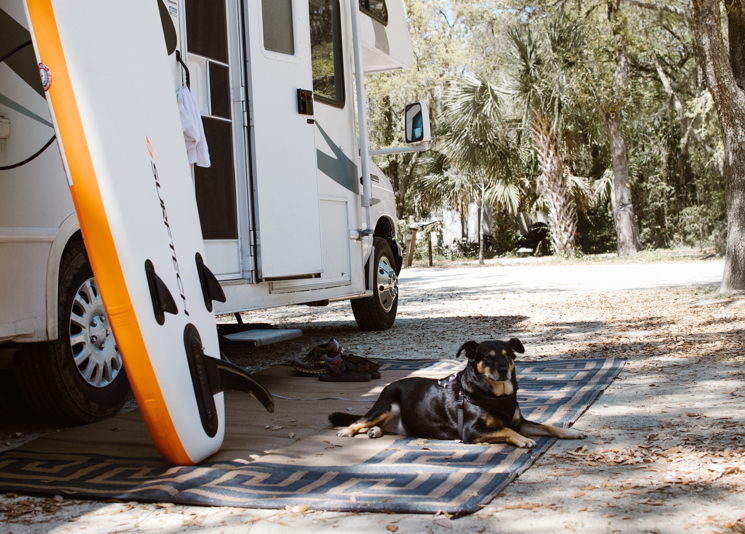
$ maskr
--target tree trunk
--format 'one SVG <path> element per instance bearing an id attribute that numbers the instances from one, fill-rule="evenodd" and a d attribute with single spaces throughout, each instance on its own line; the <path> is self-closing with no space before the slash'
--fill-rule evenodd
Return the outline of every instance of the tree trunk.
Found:
<path id="1" fill-rule="evenodd" d="M 386 173 L 390 180 L 394 191 L 394 195 L 396 206 L 396 215 L 399 220 L 403 219 L 404 213 L 405 202 L 404 200 L 406 192 L 405 188 L 402 188 L 402 182 L 400 178 L 400 166 L 396 156 L 392 156 L 386 169 Z"/>
<path id="2" fill-rule="evenodd" d="M 723 41 L 719 2 L 710 0 L 693 0 L 693 22 L 697 52 L 707 85 L 717 109 L 724 147 L 723 177 L 725 189 L 728 226 L 726 259 L 720 292 L 745 291 L 745 94 L 738 83 L 733 67 L 738 70 L 744 66 L 744 48 L 730 45 L 730 52 L 736 57 L 729 57 Z M 731 0 L 727 2 L 730 35 L 740 39 L 745 33 L 745 14 L 741 1 Z"/>
<path id="3" fill-rule="evenodd" d="M 615 225 L 617 234 L 617 247 L 619 256 L 632 255 L 637 253 L 641 248 L 638 225 L 632 204 L 628 169 L 628 162 L 625 141 L 622 130 L 621 120 L 618 111 L 606 112 L 605 119 L 610 145 L 614 178 L 614 190 L 616 205 L 614 212 Z"/>
<path id="4" fill-rule="evenodd" d="M 483 224 L 484 214 L 483 203 L 484 193 L 483 188 L 480 192 L 480 197 L 478 201 L 479 229 L 479 265 L 484 265 L 484 247 Z"/>
<path id="5" fill-rule="evenodd" d="M 726 0 L 725 5 L 727 9 L 728 19 L 728 33 L 730 62 L 735 80 L 740 89 L 745 91 L 745 40 L 743 37 L 745 30 L 745 2 L 742 0 Z"/>
<path id="6" fill-rule="evenodd" d="M 541 163 L 542 173 L 538 181 L 540 194 L 545 199 L 548 209 L 548 216 L 551 239 L 555 252 L 559 254 L 572 254 L 575 249 L 575 233 L 577 225 L 577 216 L 575 207 L 569 193 L 563 170 L 563 162 L 558 142 L 550 121 L 545 115 L 537 115 L 531 125 L 531 135 Z"/>
<path id="7" fill-rule="evenodd" d="M 621 32 L 620 22 L 618 18 L 618 12 L 620 8 L 620 0 L 608 0 L 608 18 L 616 47 L 616 69 L 614 75 L 614 84 L 615 94 L 610 109 L 605 111 L 605 122 L 608 133 L 614 178 L 614 186 L 616 205 L 614 216 L 617 235 L 618 254 L 622 256 L 635 254 L 641 249 L 640 234 L 631 198 L 627 151 L 622 126 L 621 113 L 622 103 L 626 96 L 626 82 L 629 72 L 629 61 L 626 43 Z"/>

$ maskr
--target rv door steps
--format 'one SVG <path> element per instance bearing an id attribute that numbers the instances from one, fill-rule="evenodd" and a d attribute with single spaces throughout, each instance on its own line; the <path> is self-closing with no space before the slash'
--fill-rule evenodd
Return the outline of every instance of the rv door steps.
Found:
<path id="1" fill-rule="evenodd" d="M 253 346 L 262 346 L 297 338 L 302 337 L 302 330 L 298 329 L 279 329 L 273 328 L 269 329 L 251 329 L 221 336 L 234 343 L 244 343 Z"/>

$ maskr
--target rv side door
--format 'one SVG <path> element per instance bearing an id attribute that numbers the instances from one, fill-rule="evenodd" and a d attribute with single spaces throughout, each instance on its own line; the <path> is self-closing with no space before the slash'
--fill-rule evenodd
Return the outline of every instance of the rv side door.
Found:
<path id="1" fill-rule="evenodd" d="M 245 0 L 248 87 L 249 91 L 250 143 L 258 273 L 261 280 L 316 277 L 322 272 L 322 257 L 313 100 L 313 85 L 310 46 L 308 0 Z"/>

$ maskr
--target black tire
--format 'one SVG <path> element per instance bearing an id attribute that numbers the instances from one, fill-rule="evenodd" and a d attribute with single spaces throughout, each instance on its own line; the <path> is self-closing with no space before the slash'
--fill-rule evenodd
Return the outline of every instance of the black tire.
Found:
<path id="1" fill-rule="evenodd" d="M 373 243 L 375 248 L 375 257 L 371 258 L 376 269 L 374 276 L 373 296 L 365 298 L 352 300 L 351 303 L 354 316 L 358 325 L 362 330 L 371 331 L 377 331 L 390 329 L 395 321 L 397 311 L 398 301 L 396 266 L 396 259 L 387 240 L 376 236 Z M 389 302 L 386 298 L 391 296 L 392 286 L 395 286 L 395 292 Z M 383 285 L 377 282 L 383 278 L 387 278 L 388 282 Z"/>
<path id="2" fill-rule="evenodd" d="M 16 382 L 15 371 L 11 369 L 0 369 L 0 422 L 15 422 L 26 421 L 32 416 L 22 396 L 21 391 Z"/>
<path id="3" fill-rule="evenodd" d="M 75 363 L 70 341 L 71 329 L 71 314 L 74 302 L 80 288 L 94 277 L 83 242 L 72 242 L 66 250 L 60 264 L 58 310 L 58 339 L 52 342 L 29 344 L 16 357 L 16 377 L 23 396 L 31 411 L 40 419 L 57 423 L 82 424 L 100 421 L 116 414 L 124 404 L 129 390 L 129 385 L 124 368 L 117 363 L 116 376 L 101 387 L 96 387 L 88 383 Z M 113 342 L 113 337 L 107 338 L 106 343 Z"/>

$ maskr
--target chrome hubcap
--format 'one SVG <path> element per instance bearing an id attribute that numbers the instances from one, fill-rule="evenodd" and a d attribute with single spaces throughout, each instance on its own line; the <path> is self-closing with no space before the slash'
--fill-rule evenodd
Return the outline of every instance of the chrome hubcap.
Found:
<path id="1" fill-rule="evenodd" d="M 377 271 L 376 281 L 378 290 L 378 296 L 381 306 L 385 312 L 390 312 L 398 293 L 398 285 L 397 276 L 395 270 L 391 265 L 386 257 L 382 256 L 380 259 Z"/>
<path id="2" fill-rule="evenodd" d="M 99 388 L 105 387 L 112 383 L 122 368 L 122 360 L 116 346 L 100 295 L 93 277 L 82 284 L 76 293 L 71 309 L 69 332 L 70 345 L 76 366 L 82 377 L 89 385 Z"/>

